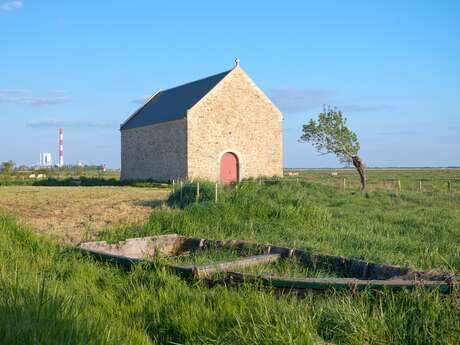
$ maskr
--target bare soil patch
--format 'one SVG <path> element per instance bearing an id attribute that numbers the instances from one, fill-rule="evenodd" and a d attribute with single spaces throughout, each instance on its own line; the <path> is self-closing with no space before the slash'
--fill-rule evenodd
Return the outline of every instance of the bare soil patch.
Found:
<path id="1" fill-rule="evenodd" d="M 21 223 L 32 226 L 35 230 L 53 237 L 64 243 L 77 243 L 84 239 L 95 239 L 100 231 L 105 228 L 114 227 L 121 224 L 130 224 L 145 221 L 149 216 L 153 207 L 161 205 L 168 195 L 168 189 L 129 187 L 48 187 L 26 186 L 9 186 L 0 188 L 0 209 L 17 218 Z"/>

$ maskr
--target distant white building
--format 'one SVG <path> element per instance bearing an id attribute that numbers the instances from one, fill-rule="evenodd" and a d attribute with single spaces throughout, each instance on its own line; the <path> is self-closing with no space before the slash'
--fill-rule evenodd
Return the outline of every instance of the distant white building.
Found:
<path id="1" fill-rule="evenodd" d="M 40 153 L 40 166 L 43 167 L 51 167 L 53 164 L 52 160 L 52 156 L 51 153 L 42 153 L 44 152 Z"/>

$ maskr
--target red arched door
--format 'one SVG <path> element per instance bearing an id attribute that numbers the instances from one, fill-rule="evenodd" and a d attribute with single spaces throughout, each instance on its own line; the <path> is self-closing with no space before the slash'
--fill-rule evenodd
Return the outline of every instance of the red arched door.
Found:
<path id="1" fill-rule="evenodd" d="M 221 158 L 220 169 L 220 176 L 221 182 L 225 183 L 229 183 L 238 181 L 239 175 L 239 168 L 238 159 L 236 155 L 230 152 L 226 152 Z"/>

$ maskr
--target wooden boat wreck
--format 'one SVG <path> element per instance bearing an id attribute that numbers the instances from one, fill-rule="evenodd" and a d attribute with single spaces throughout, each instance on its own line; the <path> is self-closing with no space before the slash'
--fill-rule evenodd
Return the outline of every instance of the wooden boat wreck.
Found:
<path id="1" fill-rule="evenodd" d="M 228 260 L 214 261 L 203 264 L 171 264 L 167 266 L 170 270 L 181 277 L 204 279 L 216 283 L 253 283 L 269 286 L 280 289 L 295 290 L 303 290 L 307 289 L 320 290 L 332 289 L 341 290 L 350 289 L 354 290 L 373 289 L 381 290 L 385 289 L 396 290 L 419 287 L 430 289 L 437 289 L 446 293 L 450 292 L 456 287 L 460 281 L 459 277 L 444 272 L 434 271 L 421 271 L 406 267 L 376 263 L 342 256 L 325 255 L 305 250 L 277 246 L 241 240 L 215 240 L 182 236 L 175 234 L 169 234 L 139 238 L 131 238 L 111 245 L 105 241 L 88 242 L 80 244 L 77 249 L 91 255 L 100 260 L 127 267 L 139 263 L 154 265 L 157 257 L 173 258 L 211 249 L 221 250 L 225 249 L 235 251 L 239 257 Z M 326 270 L 334 273 L 337 277 L 327 278 L 289 277 L 265 274 L 261 275 L 248 274 L 244 272 L 244 268 L 265 264 L 275 263 L 280 261 L 297 259 L 303 265 L 314 270 Z M 218 274 L 218 279 L 214 278 Z"/>

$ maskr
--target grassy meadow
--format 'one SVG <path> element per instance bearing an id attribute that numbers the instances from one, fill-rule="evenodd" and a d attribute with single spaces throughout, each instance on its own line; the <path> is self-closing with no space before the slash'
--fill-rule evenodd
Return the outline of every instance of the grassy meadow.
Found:
<path id="1" fill-rule="evenodd" d="M 398 180 L 401 187 L 401 191 L 417 191 L 434 195 L 449 191 L 449 183 L 451 192 L 456 190 L 460 192 L 460 168 L 415 168 L 409 169 L 387 168 L 371 168 L 366 170 L 367 180 L 367 185 L 366 189 L 369 191 L 388 191 L 399 192 Z M 287 176 L 291 179 L 304 179 L 310 181 L 315 181 L 335 187 L 338 189 L 344 189 L 344 178 L 345 180 L 345 189 L 353 190 L 358 189 L 360 185 L 358 176 L 355 169 L 351 168 L 347 169 L 287 169 L 284 175 L 293 174 L 297 176 Z"/>
<path id="2" fill-rule="evenodd" d="M 221 285 L 210 288 L 198 281 L 187 282 L 167 272 L 159 261 L 155 270 L 139 265 L 128 271 L 99 262 L 51 239 L 5 214 L 0 216 L 0 339 L 6 344 L 458 344 L 460 337 L 460 291 L 447 295 L 420 289 L 398 292 L 308 292 L 303 299 L 292 296 L 278 297 L 271 289 L 248 285 L 228 287 Z M 218 202 L 214 202 L 214 185 L 202 182 L 200 201 L 195 203 L 195 185 L 186 185 L 182 191 L 176 190 L 163 204 L 152 198 L 150 218 L 143 223 L 114 225 L 101 229 L 97 236 L 102 240 L 116 241 L 130 237 L 174 233 L 219 239 L 230 238 L 253 240 L 388 263 L 427 269 L 439 268 L 454 273 L 460 271 L 460 189 L 449 192 L 440 189 L 436 194 L 403 188 L 400 194 L 390 190 L 372 189 L 363 196 L 352 185 L 345 190 L 319 177 L 309 176 L 302 172 L 302 178 L 289 177 L 282 181 L 259 182 L 255 181 L 219 189 Z M 266 269 L 282 274 L 322 276 L 322 272 L 309 272 L 296 265 L 292 267 L 278 265 Z M 220 253 L 208 253 L 208 257 L 196 258 L 203 261 L 219 258 Z"/>

